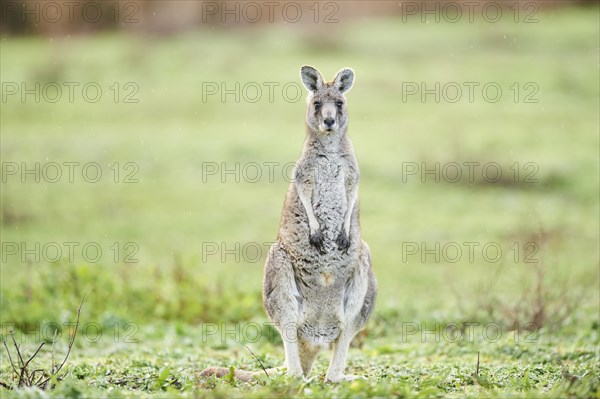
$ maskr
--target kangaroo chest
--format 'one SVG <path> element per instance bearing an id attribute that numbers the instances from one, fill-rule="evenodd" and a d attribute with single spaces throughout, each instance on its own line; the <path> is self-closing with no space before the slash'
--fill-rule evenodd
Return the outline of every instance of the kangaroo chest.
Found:
<path id="1" fill-rule="evenodd" d="M 325 225 L 324 227 L 339 231 L 339 228 L 343 220 L 347 207 L 346 184 L 346 178 L 348 171 L 347 161 L 339 156 L 320 156 L 316 158 L 313 172 L 315 177 L 312 202 L 315 214 L 320 221 Z"/>

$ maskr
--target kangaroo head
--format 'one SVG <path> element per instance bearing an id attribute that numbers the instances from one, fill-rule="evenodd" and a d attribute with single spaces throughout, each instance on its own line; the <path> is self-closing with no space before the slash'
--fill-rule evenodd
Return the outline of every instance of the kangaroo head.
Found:
<path id="1" fill-rule="evenodd" d="M 345 130 L 347 123 L 346 101 L 344 93 L 350 90 L 353 84 L 354 78 L 354 74 L 353 70 L 349 68 L 345 68 L 338 72 L 333 81 L 329 82 L 324 82 L 320 73 L 314 68 L 310 66 L 303 66 L 301 69 L 301 78 L 308 91 L 306 123 L 313 132 L 318 132 L 322 134 L 333 134 Z"/>

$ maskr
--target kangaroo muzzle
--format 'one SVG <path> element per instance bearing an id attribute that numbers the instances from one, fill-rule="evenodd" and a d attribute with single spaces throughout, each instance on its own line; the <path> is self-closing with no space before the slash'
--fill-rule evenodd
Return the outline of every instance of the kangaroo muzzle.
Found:
<path id="1" fill-rule="evenodd" d="M 337 111 L 335 105 L 330 103 L 325 103 L 322 107 L 321 114 L 322 118 L 321 129 L 322 132 L 327 131 L 332 131 L 337 129 L 336 119 Z"/>

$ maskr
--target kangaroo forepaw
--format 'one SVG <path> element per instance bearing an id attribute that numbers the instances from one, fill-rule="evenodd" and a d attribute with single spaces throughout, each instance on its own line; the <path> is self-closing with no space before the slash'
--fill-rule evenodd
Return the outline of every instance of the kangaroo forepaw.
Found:
<path id="1" fill-rule="evenodd" d="M 315 232 L 309 235 L 309 240 L 311 245 L 315 247 L 321 254 L 325 253 L 324 246 L 324 237 L 321 231 L 322 230 L 316 230 Z"/>
<path id="2" fill-rule="evenodd" d="M 350 242 L 348 237 L 344 229 L 342 229 L 336 241 L 337 244 L 339 249 L 343 251 L 343 253 L 347 254 L 350 246 Z"/>

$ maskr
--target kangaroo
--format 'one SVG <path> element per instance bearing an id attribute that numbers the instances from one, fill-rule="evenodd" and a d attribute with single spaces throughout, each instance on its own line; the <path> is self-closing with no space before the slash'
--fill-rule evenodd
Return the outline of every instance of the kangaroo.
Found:
<path id="1" fill-rule="evenodd" d="M 349 68 L 341 69 L 332 82 L 324 82 L 320 73 L 314 67 L 302 66 L 301 79 L 308 91 L 306 121 L 307 135 L 302 153 L 294 168 L 293 177 L 286 196 L 276 242 L 270 248 L 264 270 L 263 301 L 266 312 L 281 334 L 284 344 L 285 358 L 284 367 L 290 376 L 309 376 L 314 359 L 321 348 L 333 344 L 333 354 L 326 376 L 327 381 L 336 382 L 358 378 L 344 373 L 348 349 L 353 336 L 363 328 L 373 311 L 378 286 L 372 268 L 369 246 L 361 239 L 359 220 L 358 186 L 359 170 L 352 145 L 347 133 L 348 121 L 345 94 L 352 88 L 355 73 Z M 201 375 L 226 374 L 229 369 L 206 369 Z M 248 380 L 253 373 L 236 371 L 235 377 Z"/>

